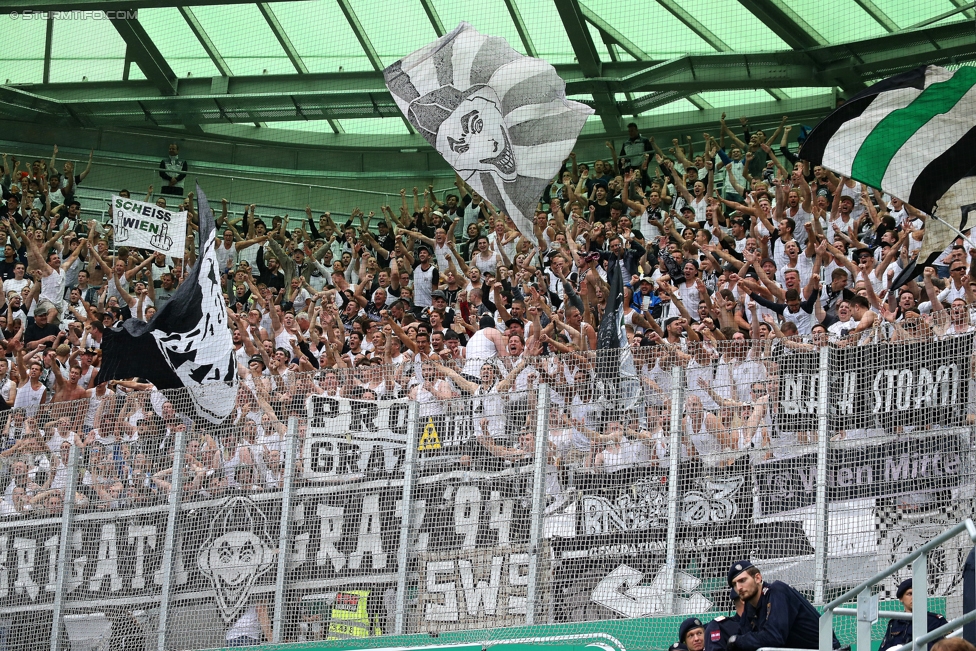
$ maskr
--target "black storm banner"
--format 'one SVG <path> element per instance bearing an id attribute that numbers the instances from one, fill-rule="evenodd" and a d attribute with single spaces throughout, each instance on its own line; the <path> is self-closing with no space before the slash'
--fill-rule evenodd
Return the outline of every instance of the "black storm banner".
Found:
<path id="1" fill-rule="evenodd" d="M 898 427 L 957 426 L 964 423 L 969 400 L 969 381 L 972 376 L 973 337 L 972 333 L 935 341 L 875 344 L 831 349 L 827 413 L 831 430 L 871 429 L 880 428 L 889 431 Z M 817 430 L 819 386 L 819 354 L 815 352 L 793 352 L 780 359 L 778 404 L 772 415 L 780 431 L 812 431 Z"/>

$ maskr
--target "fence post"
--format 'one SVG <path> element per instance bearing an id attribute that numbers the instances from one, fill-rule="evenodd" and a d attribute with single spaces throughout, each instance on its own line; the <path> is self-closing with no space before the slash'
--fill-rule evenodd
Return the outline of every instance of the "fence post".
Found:
<path id="1" fill-rule="evenodd" d="M 671 375 L 670 439 L 669 450 L 668 505 L 665 571 L 665 613 L 673 613 L 675 606 L 675 588 L 677 565 L 676 549 L 677 541 L 679 487 L 678 482 L 681 451 L 683 404 L 683 387 L 684 377 L 683 368 L 676 363 L 672 368 Z"/>
<path id="2" fill-rule="evenodd" d="M 928 581 L 927 574 L 927 554 L 923 552 L 912 564 L 912 571 L 913 579 L 912 583 L 913 597 L 912 628 L 913 638 L 917 640 L 928 633 L 927 622 Z M 912 647 L 917 650 L 917 646 Z"/>
<path id="3" fill-rule="evenodd" d="M 830 435 L 829 428 L 829 400 L 830 348 L 824 345 L 820 350 L 818 388 L 817 467 L 816 499 L 815 504 L 815 563 L 814 604 L 823 604 L 827 602 L 825 595 L 825 587 L 827 572 L 827 537 L 828 533 L 827 468 Z"/>
<path id="4" fill-rule="evenodd" d="M 545 492 L 545 485 L 547 462 L 549 395 L 549 388 L 547 384 L 540 384 L 536 412 L 537 417 L 533 463 L 533 488 L 529 537 L 529 559 L 526 607 L 526 625 L 534 625 L 538 591 L 540 550 L 546 497 Z"/>
<path id="5" fill-rule="evenodd" d="M 58 554 L 58 562 L 54 600 L 52 610 L 52 625 L 50 641 L 50 647 L 52 651 L 58 651 L 60 639 L 60 623 L 66 591 L 66 575 L 70 566 L 67 560 L 67 556 L 70 542 L 77 481 L 80 450 L 77 446 L 72 445 L 68 456 L 68 474 L 63 501 L 63 509 Z M 56 471 L 52 467 L 51 472 Z"/>
<path id="6" fill-rule="evenodd" d="M 412 509 L 412 497 L 418 441 L 418 406 L 417 402 L 410 402 L 408 408 L 407 439 L 404 460 L 404 477 L 403 494 L 401 502 L 401 526 L 399 538 L 397 566 L 397 578 L 394 625 L 394 634 L 401 635 L 405 633 L 406 597 L 408 566 L 409 559 L 408 548 L 410 541 L 410 533 Z"/>
<path id="7" fill-rule="evenodd" d="M 297 452 L 298 422 L 296 416 L 291 416 L 288 420 L 285 448 L 285 459 L 278 545 L 277 567 L 272 632 L 272 643 L 281 644 L 285 609 L 285 582 L 289 549 L 289 530 Z"/>
<path id="8" fill-rule="evenodd" d="M 176 543 L 176 530 L 180 504 L 184 470 L 184 457 L 186 445 L 186 431 L 178 430 L 175 436 L 175 449 L 169 499 L 169 506 L 161 567 L 162 589 L 161 593 L 157 645 L 158 651 L 165 651 L 169 609 L 172 585 L 171 581 Z"/>

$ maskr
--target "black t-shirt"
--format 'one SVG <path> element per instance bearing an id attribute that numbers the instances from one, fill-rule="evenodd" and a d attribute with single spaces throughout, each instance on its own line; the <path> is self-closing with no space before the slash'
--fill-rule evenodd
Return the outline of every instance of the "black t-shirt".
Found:
<path id="1" fill-rule="evenodd" d="M 35 321 L 26 326 L 24 337 L 24 343 L 27 344 L 31 342 L 39 340 L 52 335 L 58 335 L 60 330 L 57 326 L 50 323 L 42 327 L 38 326 Z"/>
<path id="2" fill-rule="evenodd" d="M 606 204 L 601 206 L 598 202 L 594 201 L 589 205 L 593 206 L 592 217 L 594 222 L 606 223 L 610 221 L 610 217 L 611 205 L 609 201 Z"/>

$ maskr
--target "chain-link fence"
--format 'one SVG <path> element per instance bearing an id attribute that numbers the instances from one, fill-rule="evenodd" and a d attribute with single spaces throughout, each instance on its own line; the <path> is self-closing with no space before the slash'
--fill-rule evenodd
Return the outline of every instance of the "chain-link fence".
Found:
<path id="1" fill-rule="evenodd" d="M 11 411 L 5 417 L 0 535 L 0 630 L 7 649 L 74 648 L 102 642 L 114 648 L 191 649 L 266 642 L 311 642 L 419 632 L 431 634 L 529 624 L 568 623 L 728 610 L 725 575 L 733 561 L 749 557 L 771 578 L 787 581 L 821 604 L 887 566 L 972 511 L 973 337 L 970 327 L 955 329 L 951 313 L 912 323 L 884 324 L 853 345 L 815 334 L 812 340 L 764 339 L 644 346 L 633 350 L 643 389 L 635 405 L 623 411 L 612 379 L 600 379 L 598 359 L 584 354 L 492 360 L 473 378 L 458 364 L 374 366 L 267 377 L 268 391 L 243 382 L 233 420 L 222 427 L 195 421 L 187 397 L 100 385 L 89 400 Z M 930 557 L 930 592 L 956 613 L 961 607 L 961 569 L 968 548 L 962 541 Z M 880 589 L 892 598 L 898 575 Z"/>

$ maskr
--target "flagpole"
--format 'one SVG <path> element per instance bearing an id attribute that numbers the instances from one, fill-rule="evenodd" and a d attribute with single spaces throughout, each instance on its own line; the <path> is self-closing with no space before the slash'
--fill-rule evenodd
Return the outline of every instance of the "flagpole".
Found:
<path id="1" fill-rule="evenodd" d="M 963 240 L 969 240 L 969 236 L 965 235 L 962 231 L 950 223 L 946 221 L 935 215 L 929 215 L 929 218 L 940 222 L 952 231 L 958 234 L 958 236 L 963 238 Z"/>

